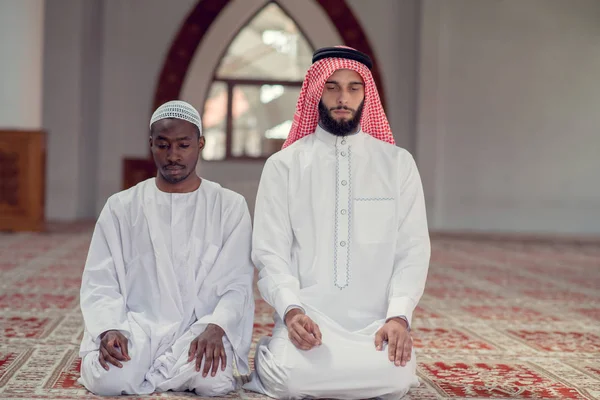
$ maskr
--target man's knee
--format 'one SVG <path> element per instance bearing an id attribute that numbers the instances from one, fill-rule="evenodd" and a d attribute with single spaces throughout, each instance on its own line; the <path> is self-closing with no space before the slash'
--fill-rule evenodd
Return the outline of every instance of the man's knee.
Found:
<path id="1" fill-rule="evenodd" d="M 292 380 L 289 375 L 278 376 L 278 379 L 274 380 L 268 375 L 257 370 L 257 376 L 261 383 L 269 393 L 269 395 L 277 399 L 299 399 L 303 397 L 301 394 L 302 390 L 298 387 L 297 383 Z"/>
<path id="2" fill-rule="evenodd" d="M 299 387 L 297 383 L 294 380 L 290 379 L 288 375 L 278 386 L 276 389 L 277 398 L 282 399 L 301 399 L 305 397 L 302 393 L 306 391 L 306 388 Z"/>
<path id="3" fill-rule="evenodd" d="M 298 366 L 284 367 L 275 360 L 272 359 L 271 362 L 255 362 L 256 374 L 262 385 L 268 391 L 270 395 L 278 399 L 297 399 L 302 398 L 301 393 L 306 388 L 302 388 L 302 383 L 297 379 L 293 379 L 293 376 L 301 377 L 309 371 L 300 371 Z"/>
<path id="4" fill-rule="evenodd" d="M 392 389 L 391 392 L 399 397 L 405 395 L 411 388 L 415 386 L 413 381 L 417 377 L 408 376 L 404 376 L 403 379 L 394 380 L 389 383 Z"/>
<path id="5" fill-rule="evenodd" d="M 189 388 L 200 396 L 212 397 L 223 396 L 235 390 L 235 379 L 232 370 L 228 368 L 226 371 L 219 371 L 213 378 L 210 374 L 206 377 L 202 377 L 202 372 L 198 372 L 198 374 L 193 381 L 192 387 Z"/>
<path id="6" fill-rule="evenodd" d="M 97 395 L 110 396 L 125 394 L 133 394 L 132 389 L 140 386 L 144 380 L 144 367 L 136 363 L 134 359 L 122 363 L 123 367 L 119 368 L 109 363 L 109 371 L 105 370 L 100 364 L 98 357 L 98 350 L 87 354 L 82 361 L 81 368 L 81 380 L 83 385 L 91 392 Z"/>
<path id="7" fill-rule="evenodd" d="M 407 365 L 403 367 L 393 367 L 395 371 L 389 379 L 389 383 L 391 387 L 392 393 L 400 397 L 404 395 L 409 392 L 411 388 L 418 387 L 420 384 L 418 378 L 416 374 L 416 360 L 414 360 L 414 354 L 412 359 Z"/>
<path id="8" fill-rule="evenodd" d="M 226 395 L 236 389 L 236 382 L 233 373 L 233 366 L 234 354 L 233 349 L 228 339 L 224 336 L 224 348 L 226 355 L 226 365 L 224 369 L 219 364 L 215 376 L 211 375 L 212 369 L 206 377 L 202 377 L 205 366 L 206 358 L 202 360 L 199 371 L 195 371 L 194 362 L 186 364 L 190 368 L 193 375 L 188 384 L 189 390 L 193 390 L 198 396 L 214 397 Z"/>

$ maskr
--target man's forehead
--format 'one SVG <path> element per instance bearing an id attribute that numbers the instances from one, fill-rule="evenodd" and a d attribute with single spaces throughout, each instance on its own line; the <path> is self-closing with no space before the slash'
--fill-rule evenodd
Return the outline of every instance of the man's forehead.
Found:
<path id="1" fill-rule="evenodd" d="M 330 81 L 335 80 L 333 81 L 354 82 L 360 82 L 365 83 L 361 75 L 356 71 L 349 69 L 338 69 L 329 76 L 327 80 Z"/>

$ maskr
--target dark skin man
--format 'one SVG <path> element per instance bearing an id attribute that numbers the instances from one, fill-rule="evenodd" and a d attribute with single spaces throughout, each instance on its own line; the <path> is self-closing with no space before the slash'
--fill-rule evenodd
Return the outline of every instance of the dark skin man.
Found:
<path id="1" fill-rule="evenodd" d="M 194 124 L 180 119 L 162 119 L 152 124 L 149 142 L 150 148 L 158 171 L 157 175 L 156 184 L 159 190 L 169 193 L 188 193 L 197 190 L 200 186 L 202 181 L 195 170 L 200 154 L 205 145 L 205 139 Z M 223 343 L 223 337 L 225 333 L 222 328 L 214 324 L 209 324 L 203 333 L 198 336 L 190 343 L 188 363 L 195 359 L 196 371 L 200 371 L 202 360 L 205 360 L 202 374 L 205 378 L 210 373 L 214 377 L 220 368 L 224 371 L 227 364 L 226 354 Z M 130 360 L 128 353 L 128 340 L 120 331 L 110 330 L 102 333 L 99 354 L 99 362 L 105 370 L 109 370 L 109 363 L 121 369 L 122 363 Z"/>

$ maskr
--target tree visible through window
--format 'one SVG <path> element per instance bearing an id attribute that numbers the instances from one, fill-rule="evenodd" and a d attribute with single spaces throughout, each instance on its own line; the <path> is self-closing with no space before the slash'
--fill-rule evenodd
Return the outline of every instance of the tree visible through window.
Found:
<path id="1" fill-rule="evenodd" d="M 305 72 L 310 66 L 313 50 L 293 20 L 275 3 L 269 3 L 241 30 L 231 43 L 217 69 L 204 106 L 203 119 L 203 128 L 206 138 L 206 146 L 202 153 L 205 160 L 242 159 L 263 159 L 280 149 L 288 134 Z"/>

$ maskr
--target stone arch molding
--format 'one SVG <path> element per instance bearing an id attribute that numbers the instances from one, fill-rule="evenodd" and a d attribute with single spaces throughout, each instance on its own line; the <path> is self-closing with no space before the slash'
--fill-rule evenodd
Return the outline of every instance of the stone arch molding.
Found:
<path id="1" fill-rule="evenodd" d="M 184 99 L 191 102 L 199 108 L 203 107 L 213 76 L 214 70 L 235 36 L 270 0 L 199 0 L 186 17 L 168 50 L 156 86 L 150 114 L 161 104 L 172 99 Z M 385 95 L 377 58 L 359 22 L 345 0 L 273 0 L 294 20 L 309 42 L 314 48 L 342 44 L 356 48 L 368 54 L 374 61 L 373 74 L 382 102 L 385 107 Z M 129 188 L 143 180 L 156 176 L 156 168 L 150 150 L 145 158 L 124 158 L 123 163 L 123 189 Z M 235 167 L 225 163 L 214 163 L 224 168 Z M 200 73 L 187 73 L 199 69 Z M 259 176 L 260 170 L 256 170 L 255 175 Z"/>
<path id="2" fill-rule="evenodd" d="M 216 69 L 227 48 L 238 33 L 270 0 L 199 0 L 186 18 L 171 45 L 164 62 L 156 87 L 153 104 L 153 110 L 166 101 L 178 98 L 183 99 L 199 107 L 203 106 Z M 343 44 L 360 49 L 371 56 L 374 60 L 373 74 L 383 103 L 385 99 L 376 57 L 360 24 L 344 0 L 276 0 L 275 2 L 295 21 L 311 45 L 315 48 Z"/>
<path id="3" fill-rule="evenodd" d="M 244 0 L 230 3 L 228 7 L 221 12 L 215 21 L 214 28 L 208 32 L 199 46 L 191 62 L 182 86 L 180 97 L 184 100 L 199 106 L 204 104 L 216 69 L 230 44 L 240 31 L 270 0 Z M 337 31 L 314 1 L 280 0 L 276 2 L 298 25 L 310 44 L 315 48 L 342 43 L 342 39 Z M 306 29 L 307 26 L 313 26 L 319 29 Z M 309 3 L 311 7 L 302 6 Z"/>

